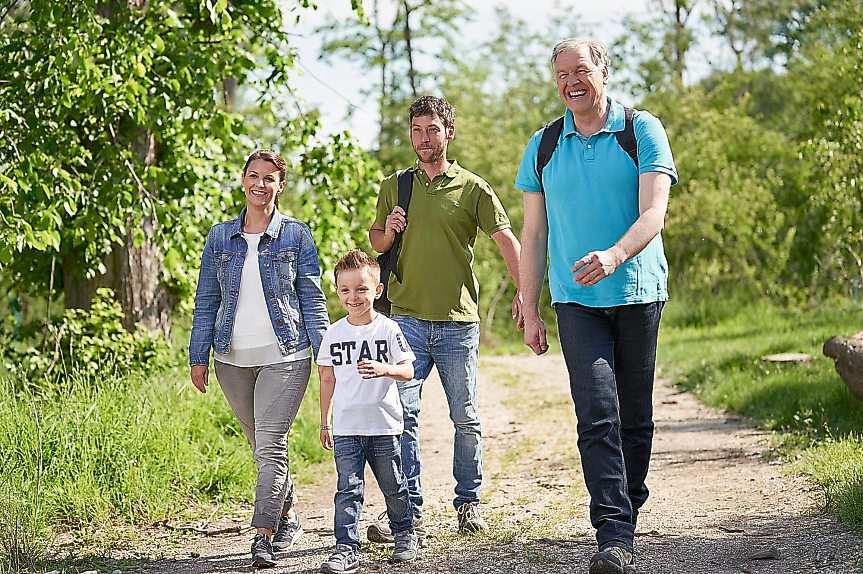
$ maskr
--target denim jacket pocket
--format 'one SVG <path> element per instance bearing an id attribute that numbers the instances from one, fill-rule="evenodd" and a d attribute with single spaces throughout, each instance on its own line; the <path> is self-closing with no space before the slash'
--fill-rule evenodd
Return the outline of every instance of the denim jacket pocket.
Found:
<path id="1" fill-rule="evenodd" d="M 297 272 L 297 254 L 295 250 L 285 249 L 274 254 L 273 258 L 274 264 L 274 268 L 276 275 L 278 292 L 280 296 L 287 296 L 295 291 L 294 284 Z"/>
<path id="2" fill-rule="evenodd" d="M 276 299 L 286 332 L 284 333 L 288 341 L 298 341 L 301 325 L 301 316 L 299 310 L 299 301 L 295 286 L 297 271 L 297 252 L 292 249 L 283 249 L 273 254 L 273 268 L 275 275 Z"/>
<path id="3" fill-rule="evenodd" d="M 215 253 L 215 258 L 217 278 L 221 288 L 223 296 L 225 295 L 225 279 L 227 275 L 231 260 L 235 254 L 235 253 L 228 251 Z"/>

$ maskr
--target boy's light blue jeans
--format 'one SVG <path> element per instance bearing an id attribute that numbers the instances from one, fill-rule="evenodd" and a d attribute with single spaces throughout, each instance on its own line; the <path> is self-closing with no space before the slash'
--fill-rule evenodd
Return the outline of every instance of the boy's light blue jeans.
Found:
<path id="1" fill-rule="evenodd" d="M 334 436 L 334 452 L 339 484 L 335 496 L 334 531 L 337 544 L 350 546 L 356 551 L 359 547 L 358 526 L 364 500 L 364 470 L 367 461 L 385 498 L 390 529 L 393 534 L 414 529 L 414 519 L 402 470 L 399 437 L 395 435 L 358 436 L 353 435 Z"/>
<path id="2" fill-rule="evenodd" d="M 442 321 L 430 321 L 396 314 L 392 319 L 397 322 L 416 357 L 414 364 L 414 380 L 398 384 L 404 411 L 404 430 L 401 441 L 404 471 L 415 516 L 421 517 L 423 503 L 420 477 L 421 465 L 418 424 L 422 387 L 433 366 L 437 367 L 448 404 L 450 417 L 455 426 L 453 468 L 453 475 L 456 482 L 454 504 L 456 508 L 468 502 L 477 502 L 482 481 L 482 434 L 478 411 L 477 388 L 477 371 L 480 324 L 470 322 Z"/>

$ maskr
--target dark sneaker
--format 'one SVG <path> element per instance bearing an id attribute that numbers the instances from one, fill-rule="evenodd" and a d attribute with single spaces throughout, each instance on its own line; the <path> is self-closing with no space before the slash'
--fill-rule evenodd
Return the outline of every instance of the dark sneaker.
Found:
<path id="1" fill-rule="evenodd" d="M 256 534 L 252 542 L 251 548 L 252 560 L 252 566 L 258 568 L 267 568 L 276 566 L 276 562 L 274 558 L 274 553 L 271 541 L 269 537 L 263 534 Z"/>
<path id="2" fill-rule="evenodd" d="M 464 534 L 474 533 L 484 531 L 488 528 L 486 523 L 480 514 L 479 507 L 479 502 L 471 502 L 460 505 L 457 510 L 458 515 L 459 533 Z"/>
<path id="3" fill-rule="evenodd" d="M 628 574 L 636 572 L 633 553 L 629 550 L 618 546 L 608 546 L 603 550 L 596 553 L 591 557 L 589 564 L 589 574 Z"/>
<path id="4" fill-rule="evenodd" d="M 337 544 L 335 552 L 325 562 L 321 564 L 320 571 L 327 574 L 348 574 L 358 572 L 359 568 L 359 558 L 356 550 L 350 546 L 342 544 Z"/>
<path id="5" fill-rule="evenodd" d="M 387 512 L 385 511 L 378 516 L 375 523 L 369 526 L 367 530 L 367 538 L 369 542 L 384 544 L 394 544 L 394 538 L 390 530 Z M 426 530 L 423 525 L 423 518 L 414 518 L 414 531 L 418 539 L 418 546 L 421 548 L 425 547 Z"/>
<path id="6" fill-rule="evenodd" d="M 394 542 L 394 538 L 390 530 L 388 520 L 388 516 L 386 510 L 378 516 L 376 521 L 367 528 L 367 538 L 369 542 L 384 544 L 391 544 Z"/>
<path id="7" fill-rule="evenodd" d="M 297 515 L 294 512 L 292 516 L 281 516 L 278 527 L 272 539 L 272 544 L 275 549 L 284 550 L 291 548 L 304 532 L 301 526 Z"/>
<path id="8" fill-rule="evenodd" d="M 418 544 L 418 537 L 414 531 L 410 530 L 394 534 L 394 550 L 392 555 L 390 561 L 394 563 L 405 562 L 414 560 L 417 556 Z"/>

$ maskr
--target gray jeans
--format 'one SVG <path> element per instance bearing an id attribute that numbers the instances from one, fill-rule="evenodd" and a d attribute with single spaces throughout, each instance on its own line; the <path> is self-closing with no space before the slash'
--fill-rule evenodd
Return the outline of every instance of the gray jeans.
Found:
<path id="1" fill-rule="evenodd" d="M 258 471 L 255 498 L 255 509 L 251 523 L 252 527 L 276 529 L 282 512 L 292 506 L 295 498 L 292 480 L 289 471 L 287 441 L 290 428 L 297 413 L 308 384 L 311 370 L 311 358 L 257 367 L 239 367 L 215 361 L 215 373 L 222 390 L 239 422 L 252 449 Z"/>

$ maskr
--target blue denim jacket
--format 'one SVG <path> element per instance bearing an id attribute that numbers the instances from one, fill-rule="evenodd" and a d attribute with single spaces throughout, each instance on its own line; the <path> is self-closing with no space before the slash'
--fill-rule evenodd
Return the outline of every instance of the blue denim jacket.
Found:
<path id="1" fill-rule="evenodd" d="M 282 354 L 287 355 L 305 349 L 311 344 L 316 358 L 323 335 L 329 324 L 325 297 L 321 288 L 321 273 L 316 249 L 308 225 L 286 216 L 276 210 L 259 244 L 259 262 L 262 285 L 269 314 Z M 242 271 L 248 244 L 241 234 L 245 208 L 237 218 L 215 225 L 209 232 L 203 252 L 195 302 L 189 350 L 189 365 L 208 365 L 211 348 L 222 355 L 230 351 Z"/>

